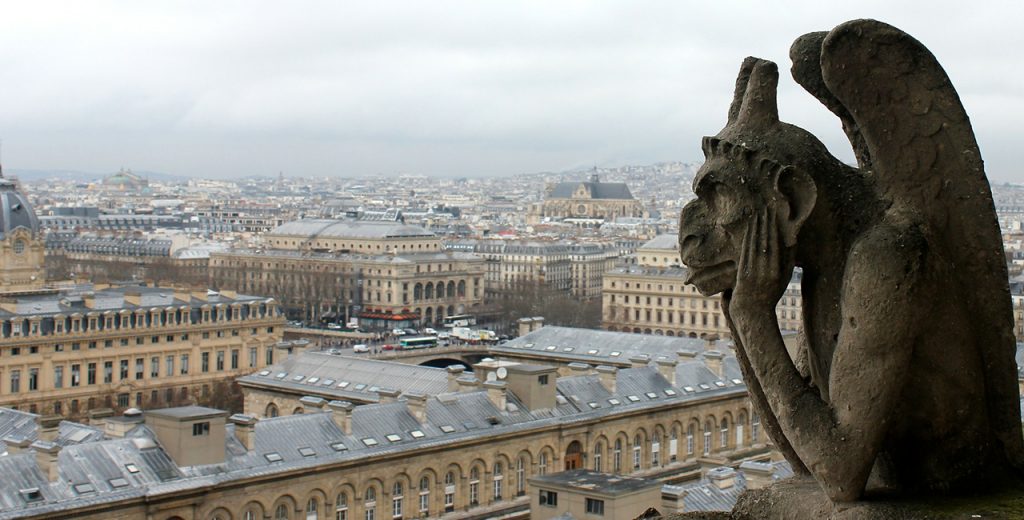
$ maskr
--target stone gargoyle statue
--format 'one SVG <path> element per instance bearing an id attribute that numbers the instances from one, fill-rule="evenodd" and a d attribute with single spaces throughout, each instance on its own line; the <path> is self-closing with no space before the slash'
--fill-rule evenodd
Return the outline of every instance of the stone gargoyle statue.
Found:
<path id="1" fill-rule="evenodd" d="M 857 20 L 798 38 L 790 50 L 793 78 L 840 118 L 859 165 L 855 168 L 837 160 L 810 132 L 780 121 L 776 101 L 778 69 L 771 61 L 748 57 L 741 66 L 725 129 L 702 141 L 706 160 L 693 181 L 696 198 L 682 210 L 679 237 L 681 258 L 689 270 L 689 281 L 705 295 L 721 293 L 741 368 L 766 432 L 798 474 L 810 474 L 834 503 L 853 501 L 884 492 L 886 496 L 964 492 L 1019 473 L 1024 453 L 1015 363 L 1012 309 L 1002 245 L 991 193 L 969 119 L 949 78 L 931 53 L 910 35 L 876 20 Z M 802 268 L 804 363 L 795 363 L 785 347 L 774 310 L 796 267 Z"/>

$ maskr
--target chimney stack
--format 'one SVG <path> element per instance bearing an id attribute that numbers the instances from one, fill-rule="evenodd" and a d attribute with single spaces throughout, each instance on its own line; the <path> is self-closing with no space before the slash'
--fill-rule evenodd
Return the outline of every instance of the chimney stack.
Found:
<path id="1" fill-rule="evenodd" d="M 724 356 L 719 350 L 709 350 L 704 352 L 704 360 L 706 365 L 719 379 L 723 378 L 723 365 L 722 361 Z"/>
<path id="2" fill-rule="evenodd" d="M 129 431 L 138 425 L 144 423 L 144 418 L 141 411 L 135 408 L 129 408 L 119 417 L 109 417 L 104 420 L 103 427 L 104 433 L 113 438 L 124 438 Z"/>
<path id="3" fill-rule="evenodd" d="M 32 443 L 32 441 L 23 437 L 14 435 L 10 435 L 2 439 L 5 445 L 6 445 L 8 454 L 13 455 L 24 452 Z"/>
<path id="4" fill-rule="evenodd" d="M 235 435 L 239 442 L 244 446 L 247 451 L 252 451 L 255 446 L 255 425 L 257 422 L 257 417 L 241 414 L 234 414 L 228 420 L 234 424 L 234 429 Z"/>
<path id="5" fill-rule="evenodd" d="M 401 392 L 396 389 L 386 388 L 382 388 L 377 391 L 379 400 L 377 401 L 382 404 L 391 403 L 396 402 Z"/>
<path id="6" fill-rule="evenodd" d="M 696 360 L 697 352 L 691 349 L 682 349 L 677 352 L 679 362 L 682 363 L 688 362 Z"/>
<path id="7" fill-rule="evenodd" d="M 685 498 L 688 494 L 687 490 L 681 487 L 673 485 L 667 485 L 662 487 L 661 496 L 662 511 L 666 513 L 683 513 L 685 510 Z"/>
<path id="8" fill-rule="evenodd" d="M 770 462 L 763 462 L 745 461 L 739 467 L 745 477 L 747 489 L 760 489 L 769 485 L 773 482 L 774 468 Z"/>
<path id="9" fill-rule="evenodd" d="M 326 402 L 323 398 L 312 396 L 304 396 L 299 401 L 303 408 L 303 413 L 305 414 L 321 412 Z"/>
<path id="10" fill-rule="evenodd" d="M 342 401 L 332 400 L 327 405 L 331 411 L 333 421 L 345 435 L 352 435 L 352 413 L 355 405 L 348 401 Z"/>
<path id="11" fill-rule="evenodd" d="M 631 364 L 631 368 L 643 368 L 648 366 L 650 359 L 648 355 L 644 354 L 640 354 L 635 356 L 630 357 L 629 360 Z"/>
<path id="12" fill-rule="evenodd" d="M 480 381 L 476 377 L 471 374 L 467 374 L 460 377 L 456 380 L 458 387 L 458 392 L 472 392 L 476 390 L 480 385 Z"/>
<path id="13" fill-rule="evenodd" d="M 459 385 L 457 381 L 465 371 L 465 367 L 461 365 L 451 365 L 447 367 L 447 380 L 448 384 L 447 389 L 448 392 L 455 392 L 459 391 Z"/>
<path id="14" fill-rule="evenodd" d="M 58 458 L 61 447 L 55 443 L 41 440 L 38 440 L 31 444 L 31 448 L 35 450 L 36 458 L 37 463 L 44 474 L 46 475 L 49 482 L 54 482 L 58 480 Z"/>
<path id="15" fill-rule="evenodd" d="M 618 368 L 606 365 L 602 365 L 595 368 L 599 375 L 600 382 L 610 394 L 616 394 L 616 383 Z"/>
<path id="16" fill-rule="evenodd" d="M 427 419 L 426 408 L 428 398 L 425 394 L 416 392 L 407 392 L 404 394 L 410 414 L 421 424 L 426 423 Z"/>
<path id="17" fill-rule="evenodd" d="M 37 416 L 35 419 L 38 432 L 38 440 L 49 442 L 55 442 L 58 436 L 59 430 L 59 425 L 63 418 L 58 415 L 48 415 L 44 416 Z"/>
<path id="18" fill-rule="evenodd" d="M 717 349 L 717 341 L 721 338 L 716 334 L 710 334 L 704 337 L 705 343 L 705 350 L 713 350 Z"/>
<path id="19" fill-rule="evenodd" d="M 114 415 L 113 409 L 108 408 L 102 408 L 98 409 L 92 409 L 87 412 L 88 420 L 88 425 L 101 429 L 105 429 L 105 425 L 106 419 Z"/>
<path id="20" fill-rule="evenodd" d="M 735 484 L 736 470 L 726 466 L 722 466 L 709 470 L 706 475 L 713 485 L 722 490 L 732 488 Z"/>
<path id="21" fill-rule="evenodd" d="M 573 362 L 568 365 L 572 376 L 580 376 L 587 375 L 590 373 L 592 366 L 586 363 L 577 362 Z"/>
<path id="22" fill-rule="evenodd" d="M 501 381 L 488 381 L 482 384 L 486 390 L 488 398 L 495 407 L 501 412 L 505 412 L 507 404 L 507 386 L 505 382 Z"/>
<path id="23" fill-rule="evenodd" d="M 676 367 L 678 363 L 677 361 L 668 359 L 658 359 L 656 362 L 659 372 L 672 386 L 676 386 Z"/>

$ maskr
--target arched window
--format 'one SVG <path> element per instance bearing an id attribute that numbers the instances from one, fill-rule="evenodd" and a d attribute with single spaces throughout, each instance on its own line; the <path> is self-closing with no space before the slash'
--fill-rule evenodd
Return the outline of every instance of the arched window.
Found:
<path id="1" fill-rule="evenodd" d="M 492 475 L 493 481 L 493 499 L 496 501 L 502 499 L 503 467 L 502 462 L 495 462 Z"/>
<path id="2" fill-rule="evenodd" d="M 613 470 L 615 474 L 621 473 L 621 461 L 622 443 L 621 439 L 616 439 L 614 446 L 613 455 Z"/>
<path id="3" fill-rule="evenodd" d="M 279 413 L 277 406 L 273 403 L 272 403 L 267 406 L 265 416 L 270 418 L 277 417 Z"/>
<path id="4" fill-rule="evenodd" d="M 642 440 L 640 434 L 636 434 L 634 438 L 633 447 L 633 470 L 635 471 L 640 469 L 641 463 L 641 458 Z"/>
<path id="5" fill-rule="evenodd" d="M 541 452 L 539 456 L 538 473 L 541 475 L 545 475 L 546 473 L 548 462 L 548 457 L 546 452 Z"/>
<path id="6" fill-rule="evenodd" d="M 661 458 L 661 432 L 656 432 L 652 438 L 651 443 L 651 466 L 652 468 L 660 466 Z"/>
<path id="7" fill-rule="evenodd" d="M 422 516 L 428 516 L 429 510 L 430 478 L 424 475 L 420 480 L 419 487 L 419 511 Z"/>
<path id="8" fill-rule="evenodd" d="M 466 284 L 465 280 L 460 280 L 458 283 L 457 296 L 460 297 L 465 297 L 466 293 Z"/>
<path id="9" fill-rule="evenodd" d="M 603 443 L 599 441 L 595 446 L 593 456 L 594 471 L 598 472 L 602 472 L 602 455 L 604 448 Z"/>
<path id="10" fill-rule="evenodd" d="M 318 520 L 318 506 L 319 504 L 317 498 L 310 498 L 307 503 L 306 510 L 306 520 Z"/>
<path id="11" fill-rule="evenodd" d="M 413 297 L 414 301 L 418 301 L 422 299 L 423 293 L 423 287 L 421 283 L 416 283 L 414 287 L 414 293 Z"/>
<path id="12" fill-rule="evenodd" d="M 376 504 L 376 491 L 374 487 L 371 486 L 367 488 L 365 493 L 364 508 L 364 520 L 375 520 Z"/>
<path id="13" fill-rule="evenodd" d="M 469 483 L 469 497 L 470 505 L 475 507 L 479 502 L 479 468 L 475 466 L 470 470 Z"/>
<path id="14" fill-rule="evenodd" d="M 243 520 L 257 520 L 257 518 L 262 518 L 262 516 L 258 517 L 256 511 L 255 511 L 251 509 L 247 509 L 244 513 L 243 516 Z"/>
<path id="15" fill-rule="evenodd" d="M 746 424 L 746 416 L 744 412 L 739 412 L 741 413 L 737 416 L 736 427 L 736 433 L 735 437 L 736 441 L 736 448 L 739 448 L 743 446 L 745 442 L 744 435 L 744 431 Z"/>
<path id="16" fill-rule="evenodd" d="M 669 445 L 669 453 L 670 461 L 674 462 L 677 460 L 678 448 L 678 436 L 679 430 L 678 425 L 673 425 L 670 436 Z"/>
<path id="17" fill-rule="evenodd" d="M 445 486 L 444 499 L 445 511 L 449 512 L 454 510 L 454 502 L 456 489 L 455 482 L 455 478 L 453 472 L 448 472 L 445 476 Z"/>
<path id="18" fill-rule="evenodd" d="M 424 296 L 425 299 L 430 300 L 434 298 L 434 287 L 432 283 L 429 282 L 425 285 Z"/>
<path id="19" fill-rule="evenodd" d="M 520 457 L 517 461 L 516 466 L 516 488 L 517 496 L 521 496 L 525 494 L 525 462 L 524 458 Z"/>
<path id="20" fill-rule="evenodd" d="M 396 481 L 393 486 L 392 495 L 392 518 L 398 518 L 403 515 L 404 495 L 404 488 L 401 481 Z"/>
<path id="21" fill-rule="evenodd" d="M 289 520 L 289 516 L 288 507 L 286 504 L 279 504 L 276 509 L 274 519 L 277 520 Z"/>
<path id="22" fill-rule="evenodd" d="M 695 445 L 695 429 L 692 423 L 687 427 L 687 435 L 686 439 L 687 445 L 687 455 L 691 457 L 694 453 Z"/>
<path id="23" fill-rule="evenodd" d="M 704 428 L 703 437 L 703 454 L 708 455 L 711 453 L 712 433 L 713 424 L 709 421 L 706 421 Z"/>
<path id="24" fill-rule="evenodd" d="M 335 506 L 336 516 L 335 520 L 348 520 L 348 498 L 347 493 L 341 492 L 336 496 Z"/>
<path id="25" fill-rule="evenodd" d="M 722 418 L 720 426 L 720 446 L 723 450 L 728 448 L 729 430 L 728 420 L 726 418 Z"/>

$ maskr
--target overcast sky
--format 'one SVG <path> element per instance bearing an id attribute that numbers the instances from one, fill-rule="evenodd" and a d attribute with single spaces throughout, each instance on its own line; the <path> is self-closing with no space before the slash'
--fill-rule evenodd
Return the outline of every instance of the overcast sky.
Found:
<path id="1" fill-rule="evenodd" d="M 110 173 L 121 167 L 203 177 L 255 175 L 360 175 L 409 173 L 481 176 L 677 160 L 700 161 L 700 136 L 717 133 L 724 123 L 737 68 L 747 54 L 774 60 L 784 69 L 779 102 L 782 118 L 812 130 L 843 160 L 852 159 L 836 119 L 792 81 L 788 74 L 788 47 L 795 37 L 858 17 L 871 17 L 896 25 L 924 42 L 944 65 L 971 116 L 991 180 L 1024 182 L 1020 157 L 1024 96 L 1024 2 L 891 2 L 785 2 L 661 1 L 499 2 L 495 1 L 323 2 L 47 2 L 8 2 L 0 14 L 0 128 L 4 166 L 10 169 L 70 169 Z"/>

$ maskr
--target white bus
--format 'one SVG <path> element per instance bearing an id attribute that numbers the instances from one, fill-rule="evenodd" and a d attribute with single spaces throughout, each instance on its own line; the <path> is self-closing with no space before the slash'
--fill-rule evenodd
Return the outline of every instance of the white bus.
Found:
<path id="1" fill-rule="evenodd" d="M 443 318 L 443 325 L 448 328 L 461 327 L 469 327 L 477 324 L 475 316 L 467 314 L 461 315 L 454 315 Z"/>

